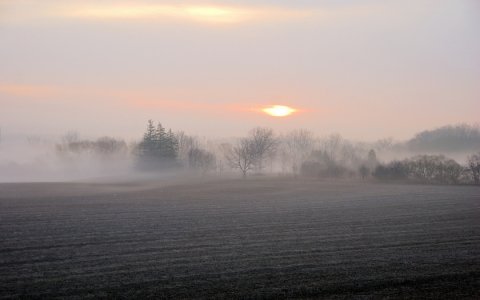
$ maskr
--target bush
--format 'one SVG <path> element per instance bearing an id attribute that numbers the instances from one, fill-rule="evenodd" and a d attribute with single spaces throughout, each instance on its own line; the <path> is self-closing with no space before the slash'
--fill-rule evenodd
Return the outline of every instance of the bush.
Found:
<path id="1" fill-rule="evenodd" d="M 401 161 L 394 161 L 388 164 L 377 166 L 373 175 L 378 179 L 383 180 L 405 180 L 409 179 L 419 182 L 449 184 L 458 184 L 464 177 L 465 168 L 452 159 L 447 158 L 441 155 L 422 155 Z"/>
<path id="2" fill-rule="evenodd" d="M 303 176 L 312 177 L 334 177 L 336 178 L 344 176 L 348 171 L 346 167 L 335 162 L 331 161 L 327 163 L 315 161 L 305 161 L 301 166 L 300 172 Z"/>
<path id="3" fill-rule="evenodd" d="M 408 164 L 404 161 L 393 161 L 386 165 L 378 165 L 375 170 L 373 174 L 374 177 L 381 180 L 403 180 L 408 178 L 409 173 L 409 169 Z"/>

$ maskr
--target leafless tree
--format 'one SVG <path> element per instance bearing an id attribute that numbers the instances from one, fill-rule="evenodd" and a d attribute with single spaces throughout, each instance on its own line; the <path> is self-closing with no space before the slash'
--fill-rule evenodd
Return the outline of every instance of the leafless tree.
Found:
<path id="1" fill-rule="evenodd" d="M 378 165 L 374 172 L 374 176 L 380 179 L 390 179 L 415 180 L 421 182 L 443 184 L 455 184 L 459 182 L 464 171 L 463 167 L 455 161 L 442 155 L 420 155 L 401 161 L 393 161 L 386 165 Z"/>
<path id="2" fill-rule="evenodd" d="M 389 137 L 388 138 L 384 138 L 379 140 L 376 142 L 375 141 L 374 148 L 378 151 L 384 151 L 390 148 L 391 148 L 394 143 L 394 142 L 393 138 Z"/>
<path id="3" fill-rule="evenodd" d="M 192 148 L 188 153 L 189 162 L 189 166 L 190 168 L 195 170 L 199 170 L 203 173 L 207 173 L 207 172 L 215 169 L 216 167 L 216 159 L 214 154 L 208 151 L 202 149 L 196 148 Z"/>
<path id="4" fill-rule="evenodd" d="M 340 149 L 343 139 L 339 134 L 332 134 L 325 139 L 321 140 L 323 151 L 331 160 L 336 161 L 338 160 L 338 156 L 340 152 Z"/>
<path id="5" fill-rule="evenodd" d="M 178 142 L 178 157 L 182 162 L 187 163 L 189 158 L 189 151 L 192 149 L 198 148 L 199 146 L 198 138 L 187 135 L 185 132 L 181 131 L 176 133 L 176 137 Z"/>
<path id="6" fill-rule="evenodd" d="M 358 166 L 362 161 L 363 156 L 362 153 L 366 151 L 362 149 L 355 144 L 347 140 L 343 139 L 340 142 L 339 146 L 337 146 L 338 150 L 338 154 L 333 156 L 336 157 L 335 161 L 342 163 L 347 166 Z"/>
<path id="7" fill-rule="evenodd" d="M 233 150 L 233 147 L 231 143 L 227 142 L 222 142 L 217 146 L 216 153 L 218 153 L 217 158 L 217 165 L 219 173 L 224 171 L 226 167 L 232 167 L 231 164 L 228 159 Z"/>
<path id="8" fill-rule="evenodd" d="M 311 153 L 314 147 L 314 134 L 307 130 L 301 129 L 290 132 L 285 138 L 285 144 L 287 153 L 291 160 L 292 167 L 292 171 L 294 174 L 298 174 L 301 165 L 308 157 Z"/>
<path id="9" fill-rule="evenodd" d="M 67 144 L 78 142 L 80 138 L 78 132 L 74 131 L 69 131 L 61 137 L 61 139 L 62 143 Z"/>
<path id="10" fill-rule="evenodd" d="M 269 128 L 257 127 L 251 130 L 247 143 L 252 144 L 248 147 L 252 148 L 250 150 L 253 161 L 254 166 L 258 171 L 262 171 L 264 164 L 264 160 L 268 157 L 273 155 L 276 151 L 278 143 L 276 138 L 275 138 L 273 130 Z"/>
<path id="11" fill-rule="evenodd" d="M 319 143 L 320 147 L 319 149 L 324 160 L 325 160 L 332 164 L 341 165 L 355 169 L 357 169 L 363 162 L 364 158 L 366 155 L 366 150 L 362 144 L 353 143 L 343 138 L 338 134 L 333 134 L 325 138 L 320 139 Z"/>
<path id="12" fill-rule="evenodd" d="M 445 160 L 442 166 L 442 170 L 440 179 L 442 183 L 456 184 L 459 182 L 462 174 L 465 170 L 466 169 L 452 159 L 449 159 Z"/>
<path id="13" fill-rule="evenodd" d="M 93 144 L 94 150 L 96 154 L 104 158 L 110 158 L 116 156 L 125 156 L 128 152 L 128 147 L 125 141 L 116 139 L 114 138 L 105 136 L 98 139 Z"/>
<path id="14" fill-rule="evenodd" d="M 227 152 L 226 159 L 230 166 L 235 169 L 239 169 L 242 173 L 243 177 L 246 178 L 247 174 L 254 166 L 255 154 L 252 142 L 250 139 L 244 138 L 239 141 L 235 146 L 231 147 L 229 151 Z"/>
<path id="15" fill-rule="evenodd" d="M 61 158 L 68 159 L 74 159 L 83 156 L 95 157 L 104 160 L 123 157 L 128 154 L 128 147 L 125 141 L 105 136 L 93 141 L 94 140 L 79 139 L 77 134 L 70 133 L 62 138 L 61 143 L 55 145 L 57 153 Z"/>
<path id="16" fill-rule="evenodd" d="M 279 148 L 277 149 L 278 155 L 281 171 L 284 174 L 290 172 L 291 168 L 291 158 L 285 142 L 279 144 Z"/>
<path id="17" fill-rule="evenodd" d="M 469 169 L 471 173 L 475 184 L 480 184 L 480 152 L 477 153 L 470 156 L 469 156 L 467 161 L 468 163 L 468 169 Z"/>
<path id="18" fill-rule="evenodd" d="M 437 171 L 443 157 L 439 156 L 431 155 L 420 155 L 414 157 L 409 160 L 408 165 L 409 171 L 412 177 L 418 180 L 425 181 L 431 181 L 435 176 Z"/>

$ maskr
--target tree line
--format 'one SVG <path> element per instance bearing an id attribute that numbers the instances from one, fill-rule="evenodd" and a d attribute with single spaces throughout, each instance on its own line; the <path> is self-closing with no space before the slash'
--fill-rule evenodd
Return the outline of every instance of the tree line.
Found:
<path id="1" fill-rule="evenodd" d="M 454 160 L 441 155 L 420 155 L 404 160 L 395 160 L 386 164 L 381 164 L 376 167 L 372 175 L 376 178 L 382 180 L 407 180 L 424 183 L 450 184 L 471 183 L 480 184 L 479 180 L 480 168 L 480 153 L 469 156 L 467 165 L 463 166 L 458 163 Z"/>
<path id="2" fill-rule="evenodd" d="M 55 145 L 55 151 L 59 157 L 65 160 L 75 160 L 82 156 L 86 156 L 106 160 L 118 158 L 125 158 L 129 152 L 127 143 L 123 140 L 105 136 L 94 140 L 83 139 L 79 137 L 78 133 L 72 131 L 67 133 L 62 137 L 61 142 Z"/>
<path id="3" fill-rule="evenodd" d="M 447 153 L 467 151 L 470 152 L 480 149 L 480 125 L 457 124 L 459 125 L 450 125 L 441 127 L 431 130 L 426 130 L 418 133 L 411 139 L 406 142 L 405 145 L 408 150 L 415 152 L 436 152 Z"/>
<path id="4" fill-rule="evenodd" d="M 84 140 L 73 134 L 66 135 L 56 149 L 60 155 L 74 159 L 77 154 L 85 152 L 100 157 L 114 156 L 121 157 L 128 155 L 133 158 L 135 168 L 141 171 L 166 171 L 174 169 L 185 169 L 201 173 L 219 173 L 233 171 L 238 171 L 244 178 L 251 174 L 275 173 L 288 174 L 295 176 L 335 178 L 355 177 L 385 181 L 390 180 L 405 180 L 418 182 L 448 184 L 471 183 L 479 184 L 480 162 L 480 153 L 470 155 L 467 164 L 461 165 L 454 160 L 441 155 L 417 155 L 407 159 L 383 162 L 377 156 L 390 146 L 393 142 L 387 139 L 372 143 L 357 143 L 347 140 L 336 134 L 321 138 L 316 137 L 313 133 L 305 129 L 295 130 L 279 136 L 270 128 L 257 127 L 250 130 L 246 136 L 240 138 L 214 141 L 189 135 L 181 131 L 175 132 L 149 119 L 142 139 L 138 142 L 128 145 L 122 140 L 105 137 L 94 141 Z"/>

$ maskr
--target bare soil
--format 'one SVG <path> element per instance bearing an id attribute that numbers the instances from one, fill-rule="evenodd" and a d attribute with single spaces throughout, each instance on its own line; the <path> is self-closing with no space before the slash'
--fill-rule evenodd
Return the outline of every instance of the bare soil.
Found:
<path id="1" fill-rule="evenodd" d="M 387 298 L 480 299 L 480 188 L 472 186 L 436 186 L 339 181 L 299 180 L 276 178 L 252 178 L 247 180 L 208 180 L 184 183 L 145 182 L 123 183 L 31 183 L 0 184 L 0 298 L 196 298 L 222 299 L 341 298 Z"/>

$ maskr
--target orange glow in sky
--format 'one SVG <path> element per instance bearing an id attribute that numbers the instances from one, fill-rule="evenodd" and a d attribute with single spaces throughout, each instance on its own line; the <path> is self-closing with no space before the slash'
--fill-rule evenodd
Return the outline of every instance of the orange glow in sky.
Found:
<path id="1" fill-rule="evenodd" d="M 71 14 L 67 11 L 74 11 L 72 16 L 105 19 L 127 19 L 150 18 L 156 18 L 169 17 L 190 19 L 198 21 L 217 22 L 227 23 L 240 21 L 253 12 L 231 7 L 213 6 L 185 6 L 144 4 L 130 5 L 121 4 L 116 6 L 108 5 L 93 5 L 75 8 L 75 9 L 68 7 L 64 14 Z"/>
<path id="2" fill-rule="evenodd" d="M 271 116 L 276 117 L 283 117 L 288 116 L 296 112 L 297 110 L 288 106 L 280 105 L 271 105 L 273 106 L 266 107 L 262 109 L 263 112 Z"/>

